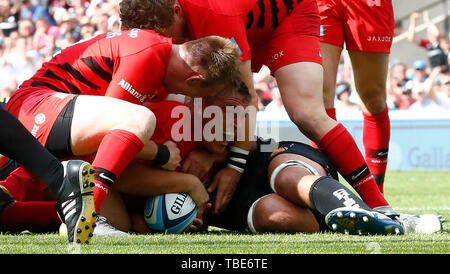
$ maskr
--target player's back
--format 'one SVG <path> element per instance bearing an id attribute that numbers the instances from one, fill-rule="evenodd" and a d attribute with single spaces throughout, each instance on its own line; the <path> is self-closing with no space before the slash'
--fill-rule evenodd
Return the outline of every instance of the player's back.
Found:
<path id="1" fill-rule="evenodd" d="M 213 22 L 207 18 L 214 19 L 213 14 L 225 17 L 240 17 L 246 32 L 248 41 L 252 48 L 257 47 L 269 39 L 272 33 L 301 1 L 297 0 L 229 0 L 225 1 L 219 0 L 179 0 L 185 10 L 192 15 L 190 19 L 197 21 L 190 25 L 198 25 L 191 27 L 195 28 L 204 24 L 208 24 Z M 231 28 L 234 26 L 226 25 L 221 26 L 216 24 L 217 28 Z M 206 27 L 211 28 L 211 26 L 203 26 L 204 29 Z M 207 33 L 210 35 L 215 33 Z M 200 38 L 198 37 L 190 37 L 193 38 Z"/>
<path id="2" fill-rule="evenodd" d="M 44 64 L 32 78 L 24 82 L 21 87 L 45 87 L 57 91 L 75 94 L 104 95 L 114 74 L 121 63 L 121 58 L 138 53 L 159 44 L 166 44 L 171 43 L 170 39 L 164 38 L 149 30 L 132 29 L 127 31 L 106 33 L 98 35 L 89 39 L 80 41 L 54 54 L 53 58 Z M 129 67 L 130 71 L 134 68 Z"/>

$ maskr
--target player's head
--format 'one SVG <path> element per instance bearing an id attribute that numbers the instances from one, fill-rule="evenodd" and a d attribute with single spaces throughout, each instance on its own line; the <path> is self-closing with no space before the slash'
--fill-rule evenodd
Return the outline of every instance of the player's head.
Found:
<path id="1" fill-rule="evenodd" d="M 205 109 L 211 106 L 219 107 L 222 111 L 222 127 L 216 128 L 217 127 L 212 128 L 212 135 L 220 137 L 213 140 L 205 140 L 201 141 L 201 145 L 209 151 L 213 153 L 221 153 L 225 151 L 230 143 L 237 140 L 238 132 L 238 128 L 243 129 L 245 128 L 245 111 L 254 106 L 250 106 L 251 97 L 247 87 L 242 83 L 239 89 L 235 90 L 225 97 L 220 96 L 216 97 L 203 97 L 202 111 L 206 113 Z M 206 124 L 211 122 L 213 119 L 217 119 L 216 114 L 209 118 L 209 115 L 202 115 L 203 119 L 203 130 L 207 129 Z M 192 103 L 187 103 L 192 108 L 193 107 Z M 221 132 L 216 132 L 216 130 L 221 130 Z M 193 111 L 198 111 L 194 109 Z"/>
<path id="2" fill-rule="evenodd" d="M 235 44 L 228 39 L 217 36 L 209 36 L 199 39 L 190 41 L 180 45 L 173 45 L 172 54 L 167 69 L 165 81 L 165 86 L 168 91 L 172 93 L 180 93 L 192 97 L 216 96 L 221 92 L 225 92 L 229 90 L 237 89 L 240 83 L 241 76 L 239 68 L 240 59 L 238 50 Z"/>
<path id="3" fill-rule="evenodd" d="M 177 0 L 122 0 L 120 3 L 120 16 L 122 24 L 122 29 L 138 28 L 145 29 L 151 29 L 165 36 L 174 38 L 174 40 L 181 43 L 187 40 L 187 30 L 184 18 L 183 10 Z"/>

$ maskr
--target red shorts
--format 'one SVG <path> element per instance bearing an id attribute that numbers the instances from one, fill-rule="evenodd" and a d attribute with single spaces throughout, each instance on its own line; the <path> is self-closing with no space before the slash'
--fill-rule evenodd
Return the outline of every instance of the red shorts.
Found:
<path id="1" fill-rule="evenodd" d="M 6 109 L 19 119 L 22 124 L 38 139 L 41 144 L 45 145 L 54 124 L 58 116 L 65 106 L 73 99 L 75 95 L 58 92 L 49 89 L 37 88 L 31 87 L 33 88 L 24 88 L 14 93 L 7 105 Z"/>
<path id="2" fill-rule="evenodd" d="M 320 40 L 319 33 L 320 19 L 316 2 L 315 0 L 304 0 L 288 15 L 276 29 L 269 40 L 264 44 L 251 50 L 252 58 L 252 70 L 257 73 L 263 65 L 268 66 L 273 74 L 278 69 L 289 64 L 300 62 L 313 62 L 322 64 L 322 58 L 320 52 Z"/>
<path id="3" fill-rule="evenodd" d="M 25 201 L 53 201 L 54 199 L 51 195 L 45 192 L 47 186 L 40 180 L 34 175 L 26 170 L 22 167 L 19 167 L 12 172 L 5 180 L 0 182 L 0 184 L 7 188 L 10 193 L 15 200 L 24 202 Z"/>
<path id="4" fill-rule="evenodd" d="M 346 49 L 351 50 L 357 50 L 367 52 L 377 52 L 390 53 L 393 37 L 395 22 L 392 3 L 393 0 L 317 0 L 321 20 L 320 33 L 321 42 L 338 46 L 343 48 L 345 41 Z"/>

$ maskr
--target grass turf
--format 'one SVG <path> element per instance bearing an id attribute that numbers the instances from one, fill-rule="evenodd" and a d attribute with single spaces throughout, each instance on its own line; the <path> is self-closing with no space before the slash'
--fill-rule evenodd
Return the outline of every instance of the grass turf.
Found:
<path id="1" fill-rule="evenodd" d="M 131 235 L 127 237 L 107 237 L 95 236 L 92 240 L 90 245 L 78 247 L 69 246 L 65 237 L 53 234 L 10 235 L 6 234 L 0 234 L 0 254 L 66 254 L 71 253 L 94 254 L 263 254 L 371 254 L 375 253 L 386 254 L 450 254 L 450 223 L 446 222 L 443 232 L 429 235 L 415 234 L 396 236 L 354 236 L 330 233 L 306 234 L 264 234 L 254 235 L 227 231 L 211 227 L 209 233 L 174 235 Z M 441 215 L 450 221 L 450 171 L 410 171 L 406 172 L 394 171 L 389 171 L 386 177 L 385 190 L 386 198 L 397 211 L 404 213 L 422 214 L 429 213 Z"/>

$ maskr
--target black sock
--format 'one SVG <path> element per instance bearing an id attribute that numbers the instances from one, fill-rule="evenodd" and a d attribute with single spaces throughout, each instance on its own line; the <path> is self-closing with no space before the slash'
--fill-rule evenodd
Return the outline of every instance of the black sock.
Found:
<path id="1" fill-rule="evenodd" d="M 382 185 L 384 184 L 385 174 L 381 174 L 379 175 L 373 174 L 373 176 L 377 184 L 378 185 Z"/>
<path id="2" fill-rule="evenodd" d="M 49 188 L 55 198 L 62 184 L 64 175 L 64 170 L 62 165 L 59 160 L 55 157 L 44 147 L 38 141 L 21 123 L 16 117 L 2 108 L 0 108 L 0 153 L 9 158 L 13 159 L 40 178 Z"/>
<path id="3" fill-rule="evenodd" d="M 337 208 L 344 207 L 357 207 L 371 211 L 371 208 L 366 204 L 355 194 L 346 187 L 336 180 L 330 177 L 324 176 L 316 180 L 313 184 L 310 191 L 310 200 L 314 208 L 324 216 L 325 216 L 331 211 Z"/>

